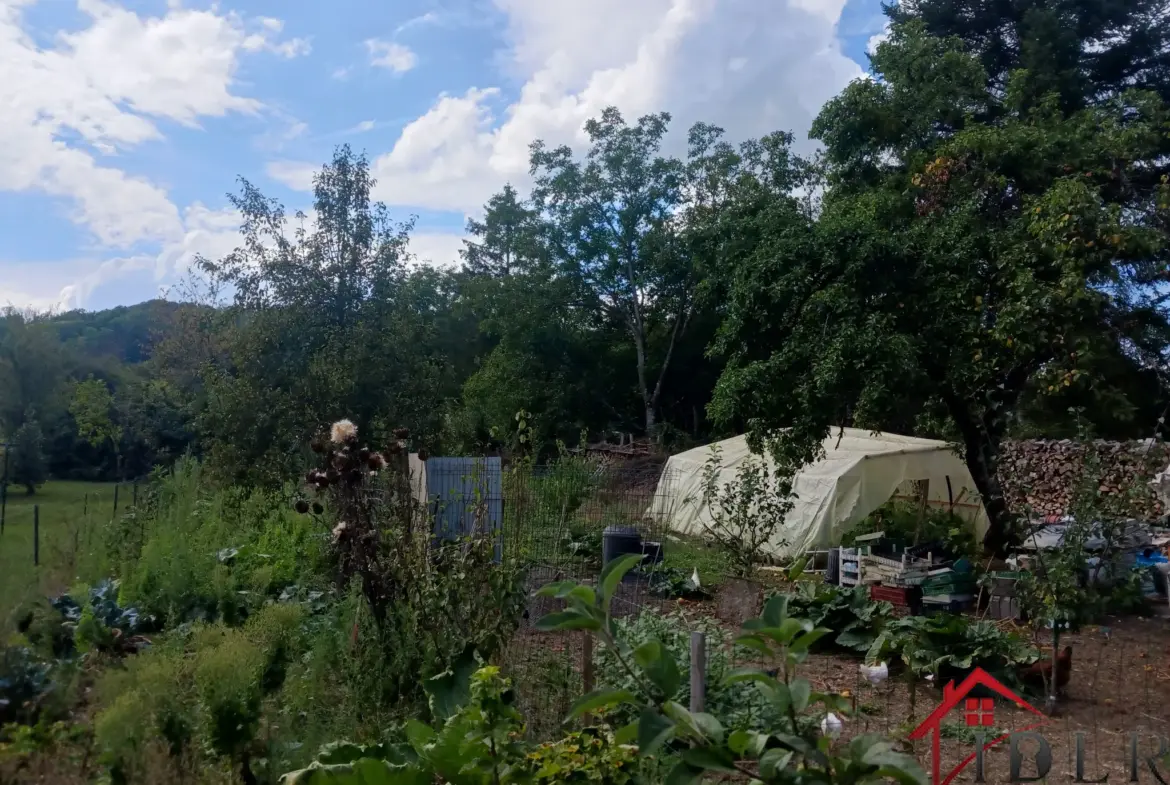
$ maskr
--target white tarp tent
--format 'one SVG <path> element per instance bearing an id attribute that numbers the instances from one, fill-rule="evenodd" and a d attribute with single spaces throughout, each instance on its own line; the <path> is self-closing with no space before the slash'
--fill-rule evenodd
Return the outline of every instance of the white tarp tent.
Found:
<path id="1" fill-rule="evenodd" d="M 834 428 L 824 444 L 824 458 L 803 468 L 794 478 L 795 502 L 768 550 L 773 557 L 788 558 L 839 544 L 845 533 L 897 493 L 910 493 L 913 481 L 928 480 L 928 504 L 951 509 L 975 524 L 977 537 L 982 537 L 987 527 L 986 514 L 966 465 L 946 442 L 847 428 Z M 709 507 L 703 502 L 703 470 L 716 446 L 720 449 L 719 485 L 734 481 L 744 460 L 762 458 L 750 452 L 745 435 L 690 450 L 667 459 L 650 513 L 669 522 L 670 530 L 683 534 L 702 536 L 711 520 Z"/>

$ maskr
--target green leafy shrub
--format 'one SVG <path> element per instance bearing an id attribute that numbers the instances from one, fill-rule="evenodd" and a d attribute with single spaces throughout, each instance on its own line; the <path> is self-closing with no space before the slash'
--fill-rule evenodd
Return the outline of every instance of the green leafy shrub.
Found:
<path id="1" fill-rule="evenodd" d="M 615 636 L 634 649 L 653 641 L 660 643 L 684 673 L 690 669 L 690 640 L 692 632 L 702 632 L 706 635 L 708 684 L 705 699 L 709 711 L 717 715 L 731 730 L 776 722 L 774 709 L 752 685 L 740 683 L 727 684 L 724 679 L 733 671 L 733 654 L 737 660 L 747 659 L 752 654 L 748 650 L 734 646 L 718 623 L 706 617 L 689 619 L 681 613 L 664 615 L 656 611 L 646 610 L 634 617 L 614 620 Z M 624 671 L 620 664 L 618 651 L 601 646 L 594 654 L 598 683 L 617 689 L 636 689 L 637 677 Z M 610 719 L 617 724 L 625 724 L 636 719 L 636 707 L 622 707 L 611 714 Z M 686 706 L 690 698 L 689 682 L 683 681 L 675 695 L 677 701 Z"/>
<path id="2" fill-rule="evenodd" d="M 1039 654 L 1029 642 L 1017 635 L 1005 632 L 990 621 L 970 621 L 967 617 L 953 614 L 903 617 L 889 621 L 875 639 L 866 656 L 867 663 L 900 660 L 917 676 L 936 675 L 942 681 L 962 677 L 976 667 L 984 669 L 1006 683 L 1017 682 L 1017 667 L 1035 662 Z"/>
<path id="3" fill-rule="evenodd" d="M 604 686 L 577 700 L 569 719 L 592 715 L 609 719 L 626 706 L 634 707 L 637 720 L 614 732 L 607 724 L 539 747 L 523 741 L 523 719 L 515 709 L 510 687 L 493 666 L 478 669 L 466 661 L 428 683 L 433 726 L 412 719 L 391 734 L 405 741 L 362 746 L 342 742 L 328 746 L 309 767 L 284 775 L 284 785 L 355 785 L 388 782 L 445 782 L 454 785 L 500 785 L 536 781 L 628 782 L 639 764 L 670 763 L 665 783 L 697 783 L 707 775 L 732 776 L 757 782 L 844 785 L 896 781 L 916 785 L 926 785 L 926 774 L 914 759 L 895 751 L 891 742 L 875 736 L 860 736 L 841 746 L 818 730 L 819 704 L 829 711 L 847 711 L 848 701 L 841 696 L 814 693 L 809 682 L 795 675 L 813 643 L 829 632 L 787 615 L 787 597 L 770 598 L 761 617 L 749 623 L 738 642 L 779 663 L 779 678 L 754 667 L 728 673 L 725 683 L 752 685 L 774 708 L 775 721 L 761 727 L 730 730 L 714 712 L 691 713 L 678 702 L 683 673 L 665 645 L 653 638 L 633 647 L 621 637 L 608 608 L 623 574 L 636 565 L 640 557 L 628 556 L 607 564 L 595 588 L 565 581 L 544 588 L 541 595 L 566 600 L 566 609 L 541 619 L 537 627 L 549 630 L 587 630 L 614 652 L 620 666 L 633 680 L 631 687 Z"/>
<path id="4" fill-rule="evenodd" d="M 726 554 L 735 573 L 742 577 L 750 577 L 781 530 L 786 516 L 794 504 L 791 473 L 784 473 L 759 456 L 751 456 L 741 462 L 732 481 L 720 482 L 722 459 L 720 450 L 715 447 L 703 468 L 701 497 L 697 500 L 687 499 L 687 503 L 703 505 L 706 514 L 702 520 L 707 536 Z"/>
<path id="5" fill-rule="evenodd" d="M 940 542 L 955 559 L 980 553 L 973 525 L 951 511 L 928 506 L 923 510 L 919 504 L 894 498 L 865 518 L 842 537 L 842 545 L 848 547 L 853 545 L 859 536 L 883 531 L 886 540 L 904 548 L 924 543 Z"/>
<path id="6" fill-rule="evenodd" d="M 867 586 L 861 585 L 849 588 L 842 588 L 811 580 L 799 580 L 793 590 L 787 592 L 789 607 L 794 615 L 808 619 L 817 626 L 835 631 L 833 637 L 823 639 L 843 649 L 858 652 L 867 652 L 893 615 L 893 606 L 888 602 L 871 600 Z"/>
<path id="7" fill-rule="evenodd" d="M 40 657 L 36 652 L 24 646 L 6 646 L 0 649 L 0 723 L 34 721 L 59 687 L 53 680 L 53 664 Z"/>

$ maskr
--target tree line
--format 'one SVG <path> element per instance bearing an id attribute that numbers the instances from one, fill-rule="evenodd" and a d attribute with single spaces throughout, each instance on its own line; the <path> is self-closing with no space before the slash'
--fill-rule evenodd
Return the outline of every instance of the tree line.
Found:
<path id="1" fill-rule="evenodd" d="M 1164 371 L 1170 328 L 1165 309 L 1170 222 L 1170 30 L 1167 0 L 1025 0 L 1005 6 L 957 0 L 908 0 L 887 9 L 891 33 L 871 57 L 871 77 L 855 81 L 822 109 L 811 130 L 820 152 L 802 159 L 786 131 L 733 145 L 716 125 L 698 123 L 673 147 L 666 112 L 628 121 L 613 107 L 587 123 L 588 151 L 532 143 L 530 195 L 506 185 L 467 228 L 469 237 L 455 269 L 413 268 L 406 253 L 412 223 L 395 221 L 372 197 L 368 159 L 343 146 L 314 179 L 314 222 L 286 211 L 246 180 L 231 200 L 243 217 L 241 247 L 223 259 L 200 261 L 200 295 L 150 307 L 151 337 L 94 369 L 78 358 L 77 335 L 62 326 L 99 318 L 89 313 L 46 318 L 10 313 L 0 329 L 0 425 L 9 438 L 34 424 L 46 435 L 52 471 L 126 472 L 193 448 L 227 479 L 273 483 L 304 463 L 300 452 L 320 423 L 346 415 L 375 439 L 405 425 L 433 452 L 476 452 L 514 448 L 519 411 L 536 450 L 607 432 L 642 433 L 670 447 L 743 431 L 785 461 L 811 461 L 832 426 L 869 427 L 952 440 L 961 447 L 992 519 L 991 545 L 1010 537 L 1011 514 L 996 477 L 1000 443 L 1011 435 L 1150 437 L 1168 402 Z"/>

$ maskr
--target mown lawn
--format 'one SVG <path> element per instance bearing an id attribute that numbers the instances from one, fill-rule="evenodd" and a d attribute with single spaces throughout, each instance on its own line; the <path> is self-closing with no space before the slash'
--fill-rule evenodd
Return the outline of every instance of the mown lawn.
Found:
<path id="1" fill-rule="evenodd" d="M 0 629 L 8 626 L 13 611 L 33 594 L 62 591 L 82 576 L 100 555 L 99 528 L 101 523 L 109 521 L 114 513 L 115 484 L 71 481 L 50 481 L 38 489 L 35 495 L 27 496 L 23 487 L 9 486 L 3 533 L 0 537 Z M 34 566 L 34 508 L 39 508 L 39 566 Z M 122 485 L 118 493 L 118 509 L 123 510 L 131 504 L 132 486 Z"/>

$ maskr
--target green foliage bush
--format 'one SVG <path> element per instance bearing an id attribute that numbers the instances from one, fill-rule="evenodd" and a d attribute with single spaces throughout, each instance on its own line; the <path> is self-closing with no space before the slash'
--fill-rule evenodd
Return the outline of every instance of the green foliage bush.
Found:
<path id="1" fill-rule="evenodd" d="M 659 642 L 684 673 L 690 670 L 690 637 L 692 632 L 702 632 L 706 634 L 708 687 L 705 698 L 709 711 L 717 715 L 732 730 L 773 723 L 777 720 L 774 710 L 752 685 L 741 683 L 726 684 L 725 678 L 734 670 L 734 662 L 750 660 L 752 651 L 734 645 L 720 624 L 706 617 L 689 618 L 682 613 L 664 614 L 654 610 L 646 610 L 636 616 L 614 620 L 615 634 L 633 649 L 652 641 Z M 616 651 L 602 646 L 594 654 L 598 683 L 616 689 L 636 689 L 638 679 L 622 670 Z M 623 707 L 611 713 L 610 720 L 617 725 L 623 725 L 636 719 L 635 707 Z M 690 700 L 689 682 L 683 681 L 674 698 L 685 706 Z"/>
<path id="2" fill-rule="evenodd" d="M 872 600 L 869 595 L 869 586 L 861 585 L 850 588 L 841 588 L 815 580 L 800 580 L 788 595 L 791 613 L 808 619 L 817 626 L 832 630 L 834 634 L 821 640 L 844 649 L 856 652 L 867 652 L 893 615 L 893 606 L 888 602 Z"/>
<path id="3" fill-rule="evenodd" d="M 842 785 L 896 781 L 910 785 L 925 785 L 926 774 L 912 757 L 897 753 L 889 741 L 864 735 L 840 745 L 818 729 L 821 710 L 847 712 L 848 702 L 844 697 L 813 692 L 810 683 L 796 675 L 813 642 L 829 632 L 787 615 L 787 597 L 770 598 L 761 618 L 751 621 L 738 641 L 779 666 L 775 676 L 753 667 L 729 672 L 723 682 L 753 686 L 773 710 L 771 719 L 760 718 L 750 728 L 731 729 L 717 711 L 691 713 L 679 701 L 684 674 L 667 646 L 653 637 L 635 646 L 622 636 L 610 613 L 610 603 L 624 573 L 633 568 L 641 557 L 627 556 L 607 564 L 595 587 L 566 582 L 546 586 L 541 595 L 566 600 L 566 609 L 541 618 L 537 628 L 548 630 L 587 630 L 611 651 L 631 683 L 623 687 L 603 686 L 577 700 L 568 719 L 601 716 L 601 725 L 540 746 L 523 741 L 524 726 L 509 685 L 494 666 L 476 668 L 470 656 L 427 684 L 432 724 L 413 719 L 391 730 L 389 743 L 362 746 L 342 741 L 326 746 L 310 766 L 285 775 L 284 785 L 371 785 L 394 782 L 444 782 L 453 785 L 509 785 L 513 783 L 593 781 L 623 783 L 644 772 L 646 782 L 697 783 L 709 776 L 736 777 L 762 783 Z M 610 723 L 629 707 L 635 721 L 615 731 Z M 664 779 L 659 775 L 663 765 L 670 767 Z"/>

